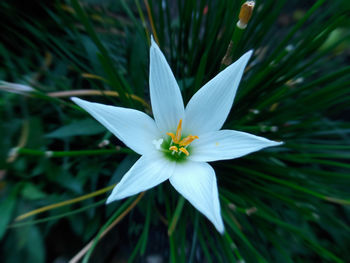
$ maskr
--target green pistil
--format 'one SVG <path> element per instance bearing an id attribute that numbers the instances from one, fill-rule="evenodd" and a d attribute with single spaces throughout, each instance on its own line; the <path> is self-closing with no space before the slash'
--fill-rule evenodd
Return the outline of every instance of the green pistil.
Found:
<path id="1" fill-rule="evenodd" d="M 161 146 L 161 150 L 166 158 L 169 160 L 177 162 L 181 162 L 185 161 L 187 156 L 183 153 L 179 151 L 180 152 L 175 152 L 171 150 L 169 150 L 170 146 L 176 146 L 178 149 L 183 146 L 180 146 L 172 141 L 172 140 L 170 137 L 165 139 L 164 140 Z M 191 148 L 192 147 L 188 146 L 186 148 L 190 154 Z"/>

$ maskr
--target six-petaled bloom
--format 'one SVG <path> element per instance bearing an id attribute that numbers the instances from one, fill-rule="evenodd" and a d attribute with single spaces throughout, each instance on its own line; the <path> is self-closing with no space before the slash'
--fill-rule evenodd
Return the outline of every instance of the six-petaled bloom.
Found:
<path id="1" fill-rule="evenodd" d="M 232 106 L 236 91 L 247 63 L 252 54 L 252 51 L 247 52 L 237 61 L 221 72 L 200 89 L 191 99 L 185 108 L 179 87 L 165 58 L 158 46 L 152 39 L 150 51 L 150 74 L 149 81 L 151 102 L 154 120 L 146 114 L 136 110 L 93 103 L 76 98 L 71 99 L 88 112 L 131 149 L 142 156 L 123 177 L 114 189 L 108 199 L 107 203 L 134 195 L 151 188 L 169 179 L 172 186 L 213 223 L 220 233 L 224 233 L 224 224 L 221 216 L 218 190 L 215 172 L 207 162 L 237 158 L 266 147 L 279 145 L 280 143 L 243 132 L 231 130 L 220 130 L 226 119 Z"/>

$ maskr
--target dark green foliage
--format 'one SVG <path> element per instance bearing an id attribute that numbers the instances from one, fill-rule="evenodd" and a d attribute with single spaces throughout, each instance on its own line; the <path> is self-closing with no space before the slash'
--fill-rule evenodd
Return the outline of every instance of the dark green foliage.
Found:
<path id="1" fill-rule="evenodd" d="M 236 59 L 249 49 L 254 49 L 254 54 L 243 77 L 232 110 L 223 128 L 243 131 L 286 142 L 282 146 L 261 151 L 238 159 L 212 163 L 217 175 L 222 212 L 227 232 L 221 237 L 207 220 L 166 183 L 148 191 L 141 200 L 108 235 L 99 241 L 94 240 L 84 262 L 115 262 L 121 258 L 143 263 L 154 254 L 167 262 L 348 262 L 350 242 L 350 164 L 350 133 L 349 112 L 350 58 L 349 2 L 344 0 L 328 1 L 256 1 L 255 10 L 246 30 L 234 34 L 241 1 L 184 1 L 148 1 L 150 11 L 160 45 L 180 85 L 185 102 L 203 85 L 224 67 L 221 63 L 231 40 L 233 41 L 232 60 Z M 128 95 L 135 94 L 148 103 L 148 47 L 151 24 L 143 1 L 34 1 L 30 8 L 18 1 L 0 1 L 0 80 L 30 85 L 37 90 L 31 94 L 14 94 L 0 90 L 0 262 L 52 262 L 57 259 L 71 259 L 93 238 L 101 233 L 135 201 L 136 197 L 104 206 L 106 194 L 38 214 L 23 221 L 13 221 L 17 216 L 40 207 L 72 199 L 116 183 L 137 159 L 137 155 L 122 147 L 120 142 L 65 97 L 58 97 L 49 92 L 84 90 L 113 91 L 114 96 L 106 94 L 87 98 L 95 101 L 138 109 L 151 114 L 150 109 Z M 111 140 L 109 145 L 98 145 L 104 140 Z"/>

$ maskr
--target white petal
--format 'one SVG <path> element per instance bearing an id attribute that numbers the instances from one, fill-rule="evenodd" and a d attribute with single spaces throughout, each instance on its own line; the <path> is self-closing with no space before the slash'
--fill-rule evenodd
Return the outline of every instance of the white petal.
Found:
<path id="1" fill-rule="evenodd" d="M 122 179 L 116 186 L 107 200 L 107 204 L 116 200 L 122 199 L 139 193 L 143 191 L 147 190 L 161 183 L 169 178 L 173 173 L 176 163 L 167 160 L 158 152 L 156 152 L 151 154 L 142 156 L 131 168 L 123 177 Z"/>
<path id="2" fill-rule="evenodd" d="M 167 132 L 175 132 L 178 124 L 179 120 L 184 118 L 184 108 L 183 101 L 179 87 L 173 74 L 164 56 L 152 37 L 152 42 L 150 50 L 150 78 L 149 80 L 151 101 L 153 114 L 157 125 L 160 131 L 164 134 Z"/>
<path id="3" fill-rule="evenodd" d="M 268 140 L 268 139 L 243 132 L 231 130 L 221 130 L 207 133 L 202 135 L 196 140 L 191 144 L 191 152 L 188 158 L 193 161 L 207 162 L 237 158 L 248 154 L 257 151 L 266 147 L 276 146 L 281 144 L 284 142 L 277 142 Z"/>
<path id="4" fill-rule="evenodd" d="M 209 164 L 200 162 L 193 162 L 190 161 L 177 164 L 175 168 L 174 173 L 169 179 L 174 188 L 182 195 L 197 209 L 209 219 L 220 233 L 224 233 L 224 227 L 221 215 L 218 191 L 215 172 Z"/>
<path id="5" fill-rule="evenodd" d="M 89 102 L 78 98 L 72 98 L 73 101 L 89 113 L 103 125 L 123 142 L 123 143 L 136 152 L 142 155 L 155 150 L 155 146 L 152 144 L 152 140 L 160 138 L 160 134 L 153 119 L 144 113 L 136 110 L 112 106 L 96 103 Z"/>
<path id="6" fill-rule="evenodd" d="M 184 127 L 184 131 L 195 135 L 199 135 L 210 131 L 219 130 L 224 123 L 231 109 L 235 95 L 245 67 L 252 54 L 252 51 L 247 51 L 241 58 L 221 72 L 201 88 L 191 99 L 187 105 L 185 110 L 186 120 L 186 127 Z"/>

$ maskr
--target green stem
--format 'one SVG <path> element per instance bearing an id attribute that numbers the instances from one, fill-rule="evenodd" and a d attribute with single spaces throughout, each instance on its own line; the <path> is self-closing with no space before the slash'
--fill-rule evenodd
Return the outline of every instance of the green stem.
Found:
<path id="1" fill-rule="evenodd" d="M 113 149 L 109 149 L 89 150 L 67 151 L 44 151 L 32 149 L 24 148 L 18 148 L 16 151 L 17 154 L 33 156 L 45 156 L 49 158 L 65 157 L 80 156 L 98 155 L 111 154 L 132 153 L 133 153 L 133 151 L 127 148 Z"/>
<path id="2" fill-rule="evenodd" d="M 226 52 L 225 57 L 224 57 L 221 65 L 220 70 L 222 70 L 230 64 L 231 64 L 235 54 L 235 50 L 238 45 L 244 30 L 245 29 L 242 29 L 237 26 L 235 26 L 234 33 L 233 31 L 232 37 Z"/>
<path id="3" fill-rule="evenodd" d="M 137 198 L 133 197 L 131 197 L 123 203 L 120 207 L 109 219 L 101 228 L 100 230 L 93 240 L 90 247 L 82 261 L 84 263 L 88 263 L 90 257 L 99 240 L 103 237 L 106 232 L 114 223 L 114 225 L 119 221 L 117 220 L 123 218 L 126 214 L 130 212 L 130 211 L 139 201 L 143 196 L 144 192 L 140 194 L 139 194 Z"/>
<path id="4" fill-rule="evenodd" d="M 177 224 L 178 220 L 181 215 L 181 213 L 183 209 L 185 202 L 185 200 L 183 196 L 180 196 L 178 202 L 173 216 L 170 223 L 168 230 L 168 235 L 170 236 L 172 235 L 175 228 Z"/>
<path id="5" fill-rule="evenodd" d="M 350 200 L 340 199 L 332 197 L 327 196 L 298 185 L 291 183 L 287 181 L 283 180 L 254 171 L 243 167 L 235 166 L 235 170 L 236 169 L 243 172 L 249 173 L 255 176 L 257 176 L 276 183 L 281 184 L 279 185 L 284 185 L 293 189 L 296 190 L 306 193 L 320 199 L 328 201 L 332 203 L 335 203 L 343 205 L 350 205 Z"/>
<path id="6" fill-rule="evenodd" d="M 232 249 L 239 261 L 243 261 L 243 258 L 240 253 L 238 249 L 236 244 L 235 243 L 231 238 L 227 231 L 225 231 L 224 236 L 224 238 L 229 245 L 230 247 L 230 249 Z"/>
<path id="7" fill-rule="evenodd" d="M 93 26 L 84 10 L 81 6 L 78 0 L 71 0 L 71 4 L 75 11 L 78 18 L 79 18 L 85 29 L 100 52 L 98 55 L 101 64 L 112 83 L 114 88 L 116 89 L 120 96 L 121 101 L 126 105 L 132 107 L 133 103 L 130 97 L 126 96 L 126 91 L 131 94 L 131 92 L 122 76 L 114 66 L 115 63 L 109 55 L 108 51 L 103 44 L 96 33 Z"/>
<path id="8" fill-rule="evenodd" d="M 73 215 L 84 211 L 91 208 L 99 206 L 104 204 L 106 200 L 106 198 L 97 202 L 80 208 L 72 211 L 70 212 L 62 213 L 57 215 L 44 218 L 36 220 L 32 220 L 28 222 L 19 223 L 15 223 L 7 226 L 9 227 L 7 228 L 14 228 L 26 226 L 36 224 L 47 222 L 52 220 L 56 220 L 64 217 L 68 217 Z"/>
<path id="9" fill-rule="evenodd" d="M 197 211 L 195 211 L 194 222 L 194 230 L 192 240 L 191 249 L 189 258 L 188 262 L 191 263 L 193 262 L 195 251 L 197 240 L 197 236 L 199 220 L 199 215 Z"/>
<path id="10" fill-rule="evenodd" d="M 350 150 L 350 145 L 339 145 L 315 144 L 297 143 L 288 142 L 285 146 L 288 148 L 293 148 L 312 149 L 329 150 L 327 149 L 334 150 Z"/>

